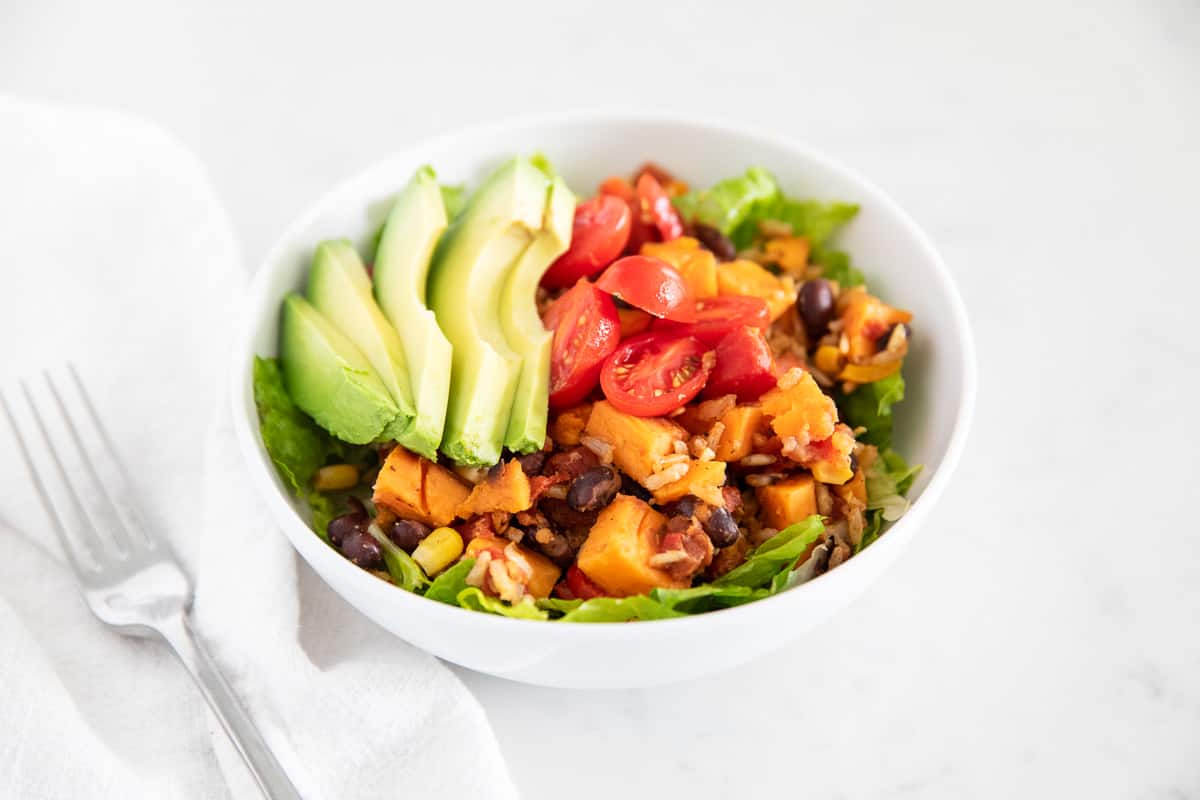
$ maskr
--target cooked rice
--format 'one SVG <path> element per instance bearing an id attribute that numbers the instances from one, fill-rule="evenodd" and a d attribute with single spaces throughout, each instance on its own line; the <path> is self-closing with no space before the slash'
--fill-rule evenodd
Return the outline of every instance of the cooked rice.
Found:
<path id="1" fill-rule="evenodd" d="M 483 585 L 485 573 L 492 558 L 491 552 L 487 550 L 483 550 L 477 555 L 475 563 L 465 578 L 465 582 L 471 586 L 480 587 Z"/>
<path id="2" fill-rule="evenodd" d="M 545 492 L 545 496 L 554 499 L 565 500 L 568 493 L 568 486 L 565 484 L 557 484 L 547 488 Z"/>
<path id="3" fill-rule="evenodd" d="M 472 484 L 478 484 L 486 478 L 488 472 L 488 468 L 463 465 L 456 465 L 453 470 L 461 477 Z"/>
<path id="4" fill-rule="evenodd" d="M 707 435 L 706 439 L 708 447 L 714 450 L 718 448 L 722 437 L 726 429 L 724 423 L 718 421 L 713 424 Z"/>
<path id="5" fill-rule="evenodd" d="M 699 461 L 705 462 L 715 460 L 716 456 L 715 451 L 709 447 L 705 447 L 699 454 L 697 457 Z"/>
<path id="6" fill-rule="evenodd" d="M 752 487 L 764 487 L 772 484 L 784 476 L 777 473 L 761 473 L 759 474 L 753 474 L 746 476 L 745 480 L 748 485 Z"/>
<path id="7" fill-rule="evenodd" d="M 777 383 L 778 388 L 782 390 L 790 389 L 800 382 L 804 375 L 804 370 L 797 367 L 793 367 L 780 377 Z"/>
<path id="8" fill-rule="evenodd" d="M 684 441 L 680 440 L 673 441 L 673 450 L 676 455 L 688 453 L 688 446 Z"/>
<path id="9" fill-rule="evenodd" d="M 651 491 L 655 491 L 669 484 L 681 479 L 687 474 L 690 469 L 690 463 L 685 462 L 673 465 L 648 477 L 643 484 L 645 488 Z"/>
<path id="10" fill-rule="evenodd" d="M 610 464 L 613 462 L 614 450 L 613 446 L 607 442 L 594 436 L 585 435 L 580 438 L 580 443 L 596 455 L 602 464 Z"/>
<path id="11" fill-rule="evenodd" d="M 680 550 L 669 550 L 653 555 L 648 561 L 649 565 L 653 567 L 660 568 L 688 559 L 688 554 Z"/>
<path id="12" fill-rule="evenodd" d="M 684 452 L 677 452 L 671 455 L 661 457 L 657 463 L 656 473 L 664 469 L 690 460 L 685 445 Z"/>
<path id="13" fill-rule="evenodd" d="M 741 459 L 738 463 L 744 467 L 756 467 L 774 464 L 777 460 L 776 456 L 768 454 L 751 454 Z"/>
<path id="14" fill-rule="evenodd" d="M 761 235 L 766 238 L 789 237 L 793 234 L 793 226 L 789 223 L 784 221 L 773 219 L 764 219 L 758 222 L 758 230 Z"/>

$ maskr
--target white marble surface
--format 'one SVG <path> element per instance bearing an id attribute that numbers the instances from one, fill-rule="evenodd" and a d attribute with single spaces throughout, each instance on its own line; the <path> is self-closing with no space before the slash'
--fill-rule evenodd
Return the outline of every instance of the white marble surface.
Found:
<path id="1" fill-rule="evenodd" d="M 0 90 L 123 108 L 157 119 L 204 158 L 231 210 L 252 264 L 295 211 L 330 184 L 401 144 L 462 124 L 523 112 L 583 106 L 636 105 L 731 116 L 802 137 L 871 175 L 927 226 L 959 280 L 975 324 L 981 365 L 977 421 L 960 474 L 914 547 L 880 583 L 834 621 L 775 656 L 730 674 L 665 689 L 594 694 L 541 690 L 462 673 L 489 711 L 519 784 L 529 798 L 674 796 L 947 797 L 979 796 L 1200 797 L 1200 528 L 1184 497 L 1195 497 L 1200 345 L 1193 324 L 1200 239 L 1200 8 L 1188 0 L 1115 3 L 711 3 L 490 3 L 477 9 L 349 2 L 321 9 L 289 3 L 75 4 L 51 1 L 0 5 Z"/>

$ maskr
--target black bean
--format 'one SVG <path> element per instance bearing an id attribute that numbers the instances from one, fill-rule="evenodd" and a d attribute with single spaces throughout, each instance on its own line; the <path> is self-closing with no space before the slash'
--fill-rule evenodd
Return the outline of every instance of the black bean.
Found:
<path id="1" fill-rule="evenodd" d="M 632 496 L 645 501 L 650 501 L 653 497 L 652 493 L 635 480 L 627 475 L 622 475 L 621 493 Z"/>
<path id="2" fill-rule="evenodd" d="M 412 553 L 420 542 L 431 532 L 430 528 L 422 523 L 414 520 L 398 519 L 388 527 L 387 535 L 396 545 L 406 552 Z"/>
<path id="3" fill-rule="evenodd" d="M 567 502 L 576 511 L 593 511 L 608 505 L 621 487 L 621 479 L 614 468 L 602 465 L 589 469 L 573 481 L 568 491 Z"/>
<path id="4" fill-rule="evenodd" d="M 722 507 L 712 507 L 710 512 L 702 524 L 704 531 L 709 537 L 714 547 L 721 548 L 732 545 L 740 535 L 739 528 L 728 511 Z"/>
<path id="5" fill-rule="evenodd" d="M 364 504 L 359 498 L 352 496 L 347 496 L 346 501 L 351 510 L 351 514 L 357 517 L 365 520 L 367 516 L 367 511 Z"/>
<path id="6" fill-rule="evenodd" d="M 371 568 L 378 566 L 382 560 L 382 552 L 379 544 L 367 531 L 356 529 L 346 535 L 340 546 L 341 551 L 346 558 L 360 567 Z"/>
<path id="7" fill-rule="evenodd" d="M 857 454 L 851 452 L 849 459 L 849 464 L 851 472 L 856 474 L 858 472 L 859 460 Z"/>
<path id="8" fill-rule="evenodd" d="M 702 223 L 695 223 L 694 232 L 697 239 L 721 261 L 730 261 L 736 259 L 737 251 L 732 241 L 719 230 L 715 228 Z"/>
<path id="9" fill-rule="evenodd" d="M 326 530 L 330 542 L 336 546 L 340 547 L 347 536 L 356 531 L 365 531 L 367 524 L 365 511 L 361 516 L 353 512 L 333 518 L 328 524 Z"/>
<path id="10" fill-rule="evenodd" d="M 698 505 L 700 503 L 699 499 L 692 495 L 688 495 L 673 503 L 669 508 L 671 513 L 691 518 L 695 513 Z"/>
<path id="11" fill-rule="evenodd" d="M 804 282 L 797 299 L 797 309 L 810 339 L 816 339 L 824 334 L 835 315 L 835 302 L 831 286 L 828 281 L 820 278 Z"/>
<path id="12" fill-rule="evenodd" d="M 544 465 L 547 456 L 545 452 L 539 451 L 519 456 L 517 459 L 521 466 L 524 473 L 528 476 L 539 475 Z"/>

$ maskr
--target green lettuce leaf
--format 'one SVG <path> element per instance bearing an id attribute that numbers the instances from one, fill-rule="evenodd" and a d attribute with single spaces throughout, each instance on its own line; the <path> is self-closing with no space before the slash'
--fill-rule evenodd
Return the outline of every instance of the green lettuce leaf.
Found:
<path id="1" fill-rule="evenodd" d="M 706 224 L 728 235 L 741 226 L 755 208 L 769 203 L 779 196 L 779 187 L 773 176 L 762 167 L 752 167 L 743 175 L 724 179 L 707 189 L 692 191 L 675 198 L 673 203 L 682 216 L 689 221 Z"/>
<path id="2" fill-rule="evenodd" d="M 826 244 L 842 227 L 856 216 L 859 210 L 859 205 L 835 201 L 827 203 L 814 200 L 799 200 L 778 194 L 756 204 L 733 231 L 731 238 L 739 249 L 749 246 L 758 234 L 758 224 L 765 220 L 774 220 L 790 224 L 793 235 L 806 237 L 814 253 L 821 253 Z M 814 258 L 815 263 L 825 263 Z"/>
<path id="3" fill-rule="evenodd" d="M 277 359 L 265 359 L 256 356 L 253 369 L 254 396 L 260 423 L 260 430 L 264 444 L 279 474 L 297 496 L 307 497 L 311 491 L 311 476 L 324 464 L 329 453 L 339 450 L 334 440 L 292 402 L 286 390 Z"/>
<path id="4" fill-rule="evenodd" d="M 621 598 L 601 597 L 584 601 L 567 612 L 560 620 L 566 622 L 617 622 L 633 620 L 649 620 L 685 616 L 683 612 L 672 609 L 646 595 L 635 595 Z"/>
<path id="5" fill-rule="evenodd" d="M 841 395 L 838 405 L 842 419 L 853 428 L 864 427 L 866 432 L 858 436 L 858 440 L 879 447 L 881 451 L 890 449 L 893 429 L 893 406 L 904 399 L 905 384 L 900 372 L 878 381 L 861 385 L 849 394 Z"/>
<path id="6" fill-rule="evenodd" d="M 719 585 L 710 583 L 683 589 L 665 589 L 657 588 L 651 591 L 650 597 L 669 609 L 689 614 L 699 613 L 744 604 L 768 595 L 767 591 L 739 585 Z"/>
<path id="7" fill-rule="evenodd" d="M 813 264 L 822 265 L 822 274 L 825 278 L 836 282 L 843 288 L 849 288 L 862 285 L 866 282 L 863 273 L 852 265 L 850 255 L 843 251 L 820 248 L 813 251 L 810 258 Z"/>
<path id="8" fill-rule="evenodd" d="M 813 515 L 802 521 L 786 528 L 758 546 L 749 556 L 745 562 L 716 580 L 713 585 L 720 586 L 736 585 L 754 589 L 770 584 L 779 572 L 789 570 L 804 552 L 825 530 L 820 515 Z"/>
<path id="9" fill-rule="evenodd" d="M 313 491 L 308 494 L 307 499 L 312 516 L 311 527 L 324 539 L 328 542 L 327 529 L 330 521 L 339 514 L 339 509 L 333 498 L 328 495 Z"/>
<path id="10" fill-rule="evenodd" d="M 547 620 L 549 615 L 547 611 L 540 608 L 533 602 L 521 602 L 514 604 L 509 604 L 501 600 L 489 596 L 477 587 L 468 587 L 457 594 L 457 604 L 463 608 L 515 618 L 537 620 Z"/>
<path id="11" fill-rule="evenodd" d="M 855 550 L 856 553 L 860 552 L 877 539 L 880 535 L 883 523 L 882 511 L 878 509 L 866 512 L 866 524 L 862 538 Z"/>
<path id="12" fill-rule="evenodd" d="M 451 605 L 459 605 L 458 598 L 459 594 L 470 586 L 466 582 L 467 576 L 475 564 L 475 558 L 466 558 L 461 560 L 441 573 L 433 580 L 424 594 L 426 598 Z"/>
<path id="13" fill-rule="evenodd" d="M 880 510 L 883 521 L 889 522 L 897 520 L 907 511 L 909 504 L 904 495 L 923 466 L 919 465 L 909 466 L 903 457 L 894 450 L 889 449 L 881 452 L 866 471 L 867 498 L 867 509 L 872 510 Z"/>
<path id="14" fill-rule="evenodd" d="M 395 584 L 408 591 L 417 592 L 429 584 L 429 580 L 420 566 L 414 561 L 410 555 L 400 548 L 376 525 L 369 525 L 368 531 L 380 546 L 386 567 Z"/>

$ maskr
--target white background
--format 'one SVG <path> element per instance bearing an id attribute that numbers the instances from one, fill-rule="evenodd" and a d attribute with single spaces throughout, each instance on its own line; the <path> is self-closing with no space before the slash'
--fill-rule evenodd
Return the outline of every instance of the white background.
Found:
<path id="1" fill-rule="evenodd" d="M 976 425 L 957 479 L 906 557 L 857 603 L 799 643 L 735 673 L 662 689 L 605 693 L 541 690 L 460 672 L 486 706 L 519 785 L 530 798 L 975 796 L 1200 797 L 1200 527 L 1194 514 L 1200 348 L 1194 310 L 1200 286 L 1200 7 L 1190 0 L 1084 3 L 847 2 L 723 3 L 580 2 L 463 4 L 230 2 L 63 3 L 0 1 L 0 91 L 125 109 L 157 120 L 201 156 L 232 213 L 250 269 L 291 216 L 331 184 L 406 143 L 468 123 L 532 112 L 596 106 L 657 108 L 728 117 L 799 136 L 874 178 L 928 229 L 960 282 L 977 335 L 982 377 Z M 327 591 L 309 574 L 305 591 Z"/>

